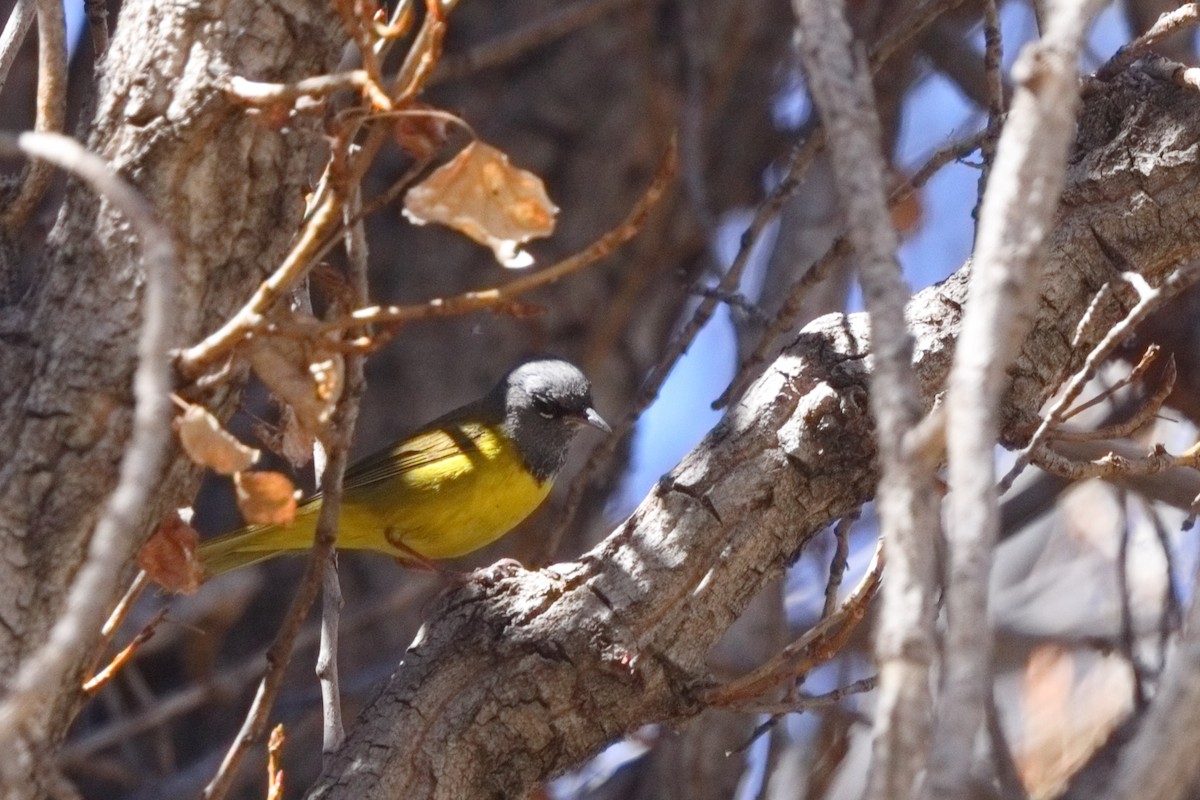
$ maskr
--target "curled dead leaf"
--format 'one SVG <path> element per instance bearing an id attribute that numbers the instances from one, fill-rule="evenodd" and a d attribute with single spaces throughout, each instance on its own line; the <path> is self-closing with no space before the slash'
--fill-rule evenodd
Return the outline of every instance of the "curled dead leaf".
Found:
<path id="1" fill-rule="evenodd" d="M 203 570 L 196 556 L 196 550 L 199 539 L 198 533 L 174 510 L 161 521 L 151 536 L 138 552 L 137 565 L 146 572 L 148 576 L 166 590 L 183 594 L 192 594 L 198 589 L 204 578 Z"/>
<path id="2" fill-rule="evenodd" d="M 198 405 L 189 405 L 182 416 L 177 419 L 177 427 L 181 443 L 185 451 L 194 462 L 222 474 L 232 474 L 248 468 L 257 462 L 261 452 L 244 444 L 223 428 L 220 422 L 205 407 Z"/>
<path id="3" fill-rule="evenodd" d="M 553 230 L 558 209 L 550 200 L 540 178 L 532 173 L 512 166 L 505 153 L 476 140 L 406 194 L 404 215 L 415 224 L 436 222 L 455 229 L 481 244 L 491 248 L 498 262 L 508 268 L 524 268 L 534 263 L 532 257 L 518 247 L 531 239 L 548 236 Z"/>
<path id="4" fill-rule="evenodd" d="M 329 422 L 344 387 L 344 359 L 340 353 L 321 347 L 319 335 L 311 339 L 286 336 L 271 336 L 255 338 L 247 349 L 247 356 L 256 374 L 280 401 L 294 410 L 298 422 L 304 432 L 310 436 L 319 436 Z"/>
<path id="5" fill-rule="evenodd" d="M 315 439 L 300 426 L 293 409 L 288 405 L 282 409 L 278 426 L 273 426 L 261 421 L 254 426 L 255 435 L 267 448 L 284 458 L 297 470 L 312 461 Z"/>
<path id="6" fill-rule="evenodd" d="M 449 120 L 445 114 L 434 113 L 434 107 L 419 103 L 414 103 L 393 121 L 393 134 L 397 143 L 418 161 L 422 161 L 434 158 L 445 144 L 448 137 Z"/>
<path id="7" fill-rule="evenodd" d="M 288 477 L 282 473 L 270 471 L 253 471 L 234 474 L 237 503 L 244 520 L 249 524 L 271 525 L 288 525 L 294 520 L 297 506 L 297 493 L 294 485 Z"/>

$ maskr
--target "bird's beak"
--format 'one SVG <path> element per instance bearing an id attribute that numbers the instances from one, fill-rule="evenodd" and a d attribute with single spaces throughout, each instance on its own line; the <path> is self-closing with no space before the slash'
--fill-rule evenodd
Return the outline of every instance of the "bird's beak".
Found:
<path id="1" fill-rule="evenodd" d="M 595 428 L 607 434 L 612 434 L 612 429 L 599 414 L 594 408 L 587 407 L 579 418 L 579 422 Z"/>

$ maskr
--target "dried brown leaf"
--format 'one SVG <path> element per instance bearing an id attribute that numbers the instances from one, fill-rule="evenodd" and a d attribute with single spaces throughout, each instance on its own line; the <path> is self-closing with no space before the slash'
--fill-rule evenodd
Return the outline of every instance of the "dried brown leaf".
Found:
<path id="1" fill-rule="evenodd" d="M 199 540 L 198 533 L 175 512 L 170 512 L 159 524 L 155 531 L 139 551 L 137 558 L 138 565 L 153 580 L 168 591 L 184 594 L 194 593 L 203 581 L 203 570 L 196 556 L 196 550 Z"/>
<path id="2" fill-rule="evenodd" d="M 424 111 L 434 111 L 433 107 L 419 103 L 414 103 L 395 119 L 393 126 L 393 134 L 398 144 L 418 161 L 424 161 L 435 157 L 445 144 L 448 137 L 449 121 L 445 115 L 434 113 L 420 113 Z"/>
<path id="3" fill-rule="evenodd" d="M 294 469 L 300 469 L 312 460 L 315 439 L 300 426 L 293 409 L 289 406 L 284 406 L 281 412 L 278 427 L 264 422 L 254 424 L 254 434 L 268 449 L 287 460 Z"/>
<path id="4" fill-rule="evenodd" d="M 198 405 L 189 405 L 182 416 L 176 422 L 181 443 L 185 451 L 194 462 L 222 474 L 232 474 L 245 469 L 256 463 L 260 455 L 259 451 L 244 444 L 223 428 L 220 422 L 205 407 Z"/>
<path id="5" fill-rule="evenodd" d="M 247 356 L 256 374 L 280 401 L 293 409 L 300 426 L 307 435 L 317 437 L 325 429 L 340 397 L 344 384 L 344 359 L 340 353 L 321 347 L 319 336 L 315 337 L 316 343 L 308 339 L 286 336 L 271 336 L 255 338 L 247 350 Z"/>
<path id="6" fill-rule="evenodd" d="M 238 472 L 234 477 L 238 507 L 247 524 L 267 524 L 288 525 L 294 520 L 297 506 L 297 492 L 290 478 L 281 473 L 270 471 Z"/>
<path id="7" fill-rule="evenodd" d="M 416 224 L 435 222 L 454 228 L 479 243 L 491 248 L 497 260 L 505 267 L 522 268 L 532 265 L 533 258 L 518 246 L 534 238 L 549 236 L 553 231 L 558 208 L 548 198 L 542 180 L 532 173 L 512 166 L 504 153 L 482 142 L 474 141 L 457 154 L 452 160 L 433 172 L 425 181 L 411 189 L 406 195 L 404 215 Z"/>

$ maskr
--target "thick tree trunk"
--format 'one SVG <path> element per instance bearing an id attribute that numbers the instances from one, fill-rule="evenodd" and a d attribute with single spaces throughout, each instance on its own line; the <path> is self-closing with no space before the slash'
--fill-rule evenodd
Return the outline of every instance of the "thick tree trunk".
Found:
<path id="1" fill-rule="evenodd" d="M 105 63 L 88 144 L 143 192 L 175 239 L 181 267 L 174 345 L 193 342 L 232 312 L 281 257 L 300 218 L 321 131 L 316 119 L 293 118 L 284 129 L 273 129 L 229 100 L 221 87 L 231 75 L 284 82 L 328 70 L 335 64 L 344 39 L 326 0 L 208 4 L 132 0 L 125 6 Z M 0 471 L 0 682 L 44 640 L 83 557 L 92 528 L 112 488 L 130 428 L 131 386 L 143 275 L 138 246 L 121 217 L 82 187 L 71 186 L 38 271 L 19 304 L 1 310 L 0 366 L 6 385 L 0 403 L 0 440 L 5 456 Z M 191 502 L 198 472 L 176 458 L 133 537 L 142 537 L 164 510 Z M 79 701 L 74 692 L 61 693 L 69 705 Z M 111 604 L 116 598 L 96 597 L 96 604 Z M 64 708 L 58 720 L 65 724 L 71 710 Z"/>

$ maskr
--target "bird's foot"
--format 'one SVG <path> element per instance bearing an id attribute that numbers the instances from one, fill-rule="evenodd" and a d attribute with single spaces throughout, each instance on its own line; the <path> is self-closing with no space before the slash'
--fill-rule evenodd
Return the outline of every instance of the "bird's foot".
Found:
<path id="1" fill-rule="evenodd" d="M 469 576 L 470 580 L 475 581 L 485 586 L 491 586 L 506 578 L 514 577 L 528 570 L 517 560 L 510 558 L 503 558 L 490 565 L 476 570 Z"/>

